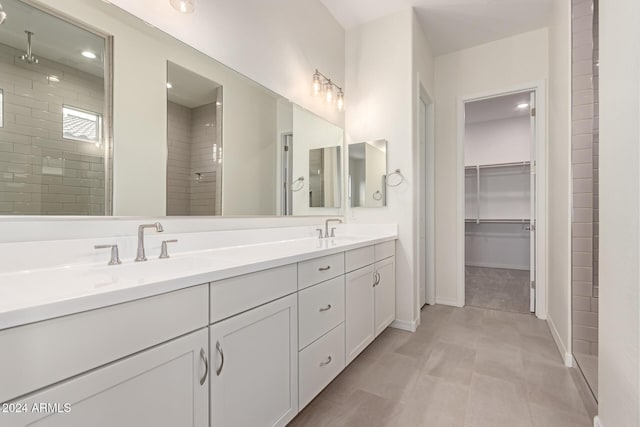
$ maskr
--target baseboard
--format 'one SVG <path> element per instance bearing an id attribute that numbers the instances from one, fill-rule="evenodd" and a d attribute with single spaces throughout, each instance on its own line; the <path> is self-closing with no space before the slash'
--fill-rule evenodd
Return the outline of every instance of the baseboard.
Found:
<path id="1" fill-rule="evenodd" d="M 594 423 L 594 427 L 603 427 L 603 426 L 599 418 L 600 417 L 596 415 L 594 418 L 593 423 Z"/>
<path id="2" fill-rule="evenodd" d="M 447 305 L 452 306 L 459 307 L 458 301 L 454 299 L 442 298 L 440 298 L 436 297 L 436 304 Z"/>
<path id="3" fill-rule="evenodd" d="M 526 270 L 526 271 L 530 270 L 530 266 L 523 266 L 503 264 L 495 263 L 481 263 L 469 262 L 465 262 L 466 266 L 476 267 L 493 268 L 501 269 L 522 270 Z"/>
<path id="4" fill-rule="evenodd" d="M 398 320 L 394 320 L 390 325 L 390 327 L 411 332 L 415 332 L 417 330 L 417 326 L 418 322 L 417 320 L 410 321 Z"/>
<path id="5" fill-rule="evenodd" d="M 563 359 L 564 365 L 567 367 L 573 367 L 573 357 L 571 353 L 567 351 L 566 347 L 562 341 L 560 337 L 556 327 L 551 317 L 548 317 L 546 320 L 556 345 Z"/>

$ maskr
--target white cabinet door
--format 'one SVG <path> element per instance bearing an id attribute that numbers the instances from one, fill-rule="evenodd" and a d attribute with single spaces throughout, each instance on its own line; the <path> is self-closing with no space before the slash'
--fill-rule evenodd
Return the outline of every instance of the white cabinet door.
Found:
<path id="1" fill-rule="evenodd" d="M 394 257 L 390 257 L 376 263 L 375 268 L 378 275 L 378 279 L 377 284 L 374 288 L 375 292 L 375 335 L 376 337 L 394 321 L 395 317 L 395 267 Z"/>
<path id="2" fill-rule="evenodd" d="M 208 423 L 209 384 L 207 380 L 208 346 L 207 328 L 189 334 L 96 370 L 27 396 L 14 402 L 28 411 L 22 414 L 0 414 L 0 424 L 4 427 L 30 426 L 63 427 L 139 427 L 143 426 L 166 427 L 187 426 L 206 427 Z"/>
<path id="3" fill-rule="evenodd" d="M 346 296 L 345 300 L 346 310 L 345 322 L 346 332 L 346 364 L 348 364 L 374 340 L 374 265 L 369 266 L 356 270 L 346 275 Z"/>
<path id="4" fill-rule="evenodd" d="M 297 414 L 298 404 L 298 356 L 297 333 L 297 295 L 290 295 L 223 321 L 212 326 L 210 340 L 212 358 L 211 375 L 211 426 L 216 427 L 257 427 L 284 426 Z"/>

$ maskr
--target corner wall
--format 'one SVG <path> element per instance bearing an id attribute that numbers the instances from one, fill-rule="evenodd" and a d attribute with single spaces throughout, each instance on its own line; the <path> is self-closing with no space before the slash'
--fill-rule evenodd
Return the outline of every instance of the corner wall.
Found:
<path id="1" fill-rule="evenodd" d="M 572 363 L 571 350 L 571 248 L 570 244 L 571 234 L 571 134 L 571 0 L 558 0 L 553 3 L 552 20 L 549 31 L 549 131 L 547 168 L 548 172 L 548 268 L 548 322 L 560 351 L 567 365 Z"/>
<path id="2" fill-rule="evenodd" d="M 631 427 L 640 425 L 640 223 L 640 44 L 640 3 L 636 0 L 601 1 L 599 5 L 600 41 L 600 203 L 599 302 L 600 306 L 599 331 L 599 372 L 598 376 L 599 416 L 602 427 Z"/>
<path id="3" fill-rule="evenodd" d="M 417 278 L 415 260 L 416 230 L 415 193 L 416 183 L 414 177 L 417 132 L 418 72 L 428 91 L 432 90 L 433 61 L 428 44 L 421 31 L 416 28 L 417 23 L 412 8 L 362 25 L 346 33 L 346 89 L 348 96 L 345 121 L 348 143 L 382 139 L 387 139 L 387 171 L 401 170 L 405 180 L 399 187 L 387 188 L 387 206 L 380 208 L 347 208 L 348 222 L 365 223 L 398 223 L 399 237 L 396 247 L 396 326 L 406 329 L 415 329 L 417 322 Z"/>
<path id="4" fill-rule="evenodd" d="M 437 57 L 435 61 L 436 147 L 436 248 L 436 303 L 455 305 L 459 299 L 457 285 L 459 269 L 457 263 L 459 249 L 457 241 L 460 225 L 457 220 L 458 198 L 458 182 L 464 177 L 458 176 L 457 123 L 457 104 L 459 97 L 483 93 L 498 93 L 509 90 L 511 86 L 546 80 L 548 75 L 548 39 L 547 29 L 543 28 L 486 44 Z"/>

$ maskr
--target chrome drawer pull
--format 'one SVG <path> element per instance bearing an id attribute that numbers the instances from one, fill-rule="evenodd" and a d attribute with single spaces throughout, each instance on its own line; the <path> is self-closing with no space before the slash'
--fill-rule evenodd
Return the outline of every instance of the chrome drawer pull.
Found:
<path id="1" fill-rule="evenodd" d="M 205 366 L 205 372 L 203 376 L 200 380 L 200 384 L 203 386 L 207 378 L 209 370 L 209 366 L 207 357 L 205 352 L 204 349 L 201 349 L 200 356 Z"/>
<path id="2" fill-rule="evenodd" d="M 333 307 L 331 306 L 333 305 L 329 304 L 325 307 L 323 307 L 319 309 L 320 312 L 324 312 L 329 310 Z"/>
<path id="3" fill-rule="evenodd" d="M 321 267 L 317 270 L 322 271 L 326 271 L 330 269 L 332 267 L 329 265 L 325 267 Z"/>
<path id="4" fill-rule="evenodd" d="M 332 361 L 332 357 L 330 356 L 328 356 L 327 360 L 323 362 L 320 363 L 320 366 L 324 366 L 329 365 Z"/>
<path id="5" fill-rule="evenodd" d="M 217 376 L 220 376 L 221 373 L 224 365 L 224 354 L 220 344 L 218 340 L 216 343 L 216 349 L 220 355 L 221 359 L 221 363 L 217 370 L 216 371 Z"/>

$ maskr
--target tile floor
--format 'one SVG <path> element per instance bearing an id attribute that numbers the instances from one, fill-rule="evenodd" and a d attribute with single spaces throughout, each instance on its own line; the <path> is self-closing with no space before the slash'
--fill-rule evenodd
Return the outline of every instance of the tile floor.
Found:
<path id="1" fill-rule="evenodd" d="M 519 270 L 465 266 L 465 296 L 466 304 L 470 306 L 488 308 L 499 310 L 522 313 L 530 313 L 530 278 L 528 270 Z"/>
<path id="2" fill-rule="evenodd" d="M 291 422 L 289 426 L 350 426 L 444 427 L 453 426 L 473 427 L 528 426 L 552 427 L 593 426 L 592 421 L 570 369 L 565 368 L 545 322 L 528 315 L 470 307 L 429 306 L 422 310 L 422 324 L 415 334 L 388 328 Z"/>

